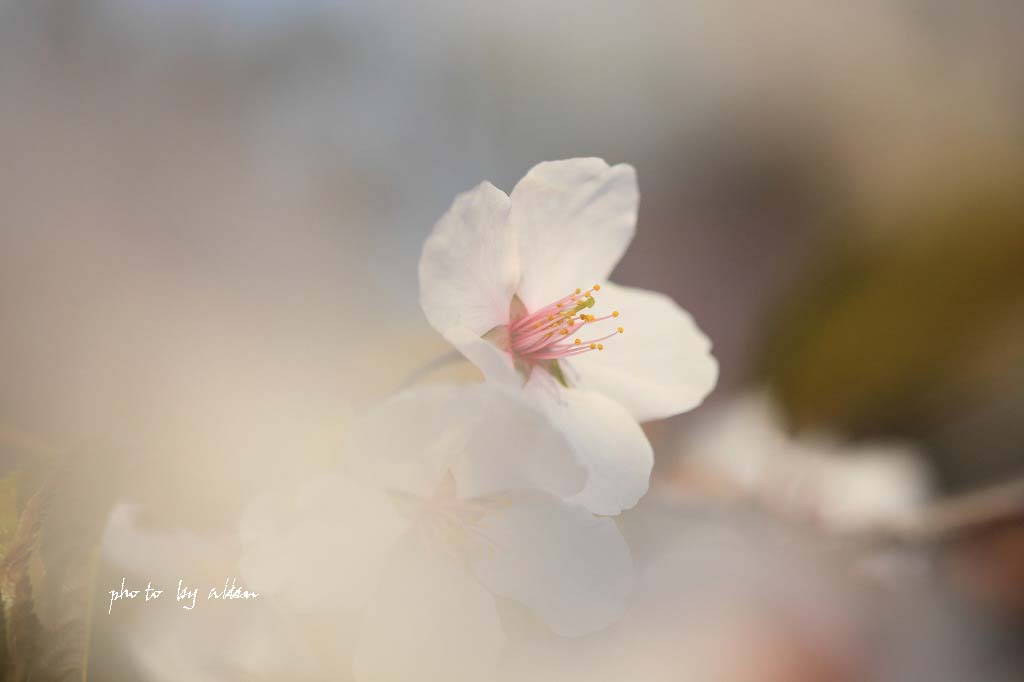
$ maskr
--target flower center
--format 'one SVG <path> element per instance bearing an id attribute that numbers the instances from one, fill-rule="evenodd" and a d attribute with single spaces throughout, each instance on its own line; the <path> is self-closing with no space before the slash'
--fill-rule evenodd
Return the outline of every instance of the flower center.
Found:
<path id="1" fill-rule="evenodd" d="M 595 303 L 594 293 L 600 290 L 600 285 L 596 284 L 585 292 L 578 288 L 573 292 L 531 313 L 526 314 L 509 324 L 509 349 L 518 358 L 530 363 L 573 357 L 592 351 L 600 351 L 604 349 L 603 341 L 624 332 L 621 326 L 611 333 L 595 338 L 582 338 L 588 335 L 584 330 L 587 326 L 619 317 L 619 310 L 607 315 L 598 317 L 585 311 L 594 307 Z"/>
<path id="2" fill-rule="evenodd" d="M 488 536 L 480 527 L 480 522 L 486 517 L 499 511 L 502 505 L 499 498 L 464 500 L 456 497 L 454 480 L 449 473 L 430 498 L 421 498 L 409 504 L 409 511 L 418 520 L 417 527 L 424 537 L 436 547 L 456 557 L 469 553 L 481 554 L 497 550 L 497 542 Z"/>

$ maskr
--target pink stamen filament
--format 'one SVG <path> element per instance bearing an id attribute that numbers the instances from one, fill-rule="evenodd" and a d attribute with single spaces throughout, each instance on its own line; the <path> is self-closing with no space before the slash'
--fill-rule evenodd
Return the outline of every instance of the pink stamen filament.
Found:
<path id="1" fill-rule="evenodd" d="M 584 340 L 575 335 L 587 325 L 619 317 L 618 311 L 599 317 L 588 314 L 583 311 L 594 306 L 593 293 L 601 288 L 597 285 L 584 292 L 579 289 L 531 313 L 526 314 L 509 325 L 510 351 L 518 357 L 529 362 L 571 357 L 595 350 L 603 350 L 602 342 L 624 331 L 620 326 L 615 332 L 597 338 Z"/>
<path id="2" fill-rule="evenodd" d="M 563 307 L 548 306 L 534 313 L 525 316 L 515 321 L 510 327 L 511 330 L 520 330 L 535 325 L 541 325 L 564 318 L 567 312 L 563 304 Z M 575 298 L 566 298 L 565 304 L 576 303 Z M 549 321 L 548 317 L 552 317 Z"/>

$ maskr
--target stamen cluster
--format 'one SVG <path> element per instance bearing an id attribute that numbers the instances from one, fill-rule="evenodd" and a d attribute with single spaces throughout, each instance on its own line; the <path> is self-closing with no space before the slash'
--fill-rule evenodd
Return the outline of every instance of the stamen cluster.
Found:
<path id="1" fill-rule="evenodd" d="M 578 288 L 573 292 L 547 305 L 512 322 L 509 328 L 510 351 L 519 358 L 531 363 L 541 361 L 572 357 L 593 351 L 601 351 L 605 348 L 602 342 L 625 331 L 619 326 L 613 333 L 585 340 L 577 336 L 585 326 L 620 317 L 619 310 L 600 317 L 584 312 L 595 305 L 594 293 L 600 290 L 600 285 L 596 284 L 585 292 Z"/>

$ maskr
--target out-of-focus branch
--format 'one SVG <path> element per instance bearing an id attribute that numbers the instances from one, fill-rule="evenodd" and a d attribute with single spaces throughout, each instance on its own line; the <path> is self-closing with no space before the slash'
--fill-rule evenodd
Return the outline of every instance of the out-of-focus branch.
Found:
<path id="1" fill-rule="evenodd" d="M 952 541 L 1005 524 L 1024 523 L 1024 476 L 1004 483 L 939 501 L 924 511 L 916 522 L 891 530 L 895 539 L 912 544 L 937 543 Z"/>

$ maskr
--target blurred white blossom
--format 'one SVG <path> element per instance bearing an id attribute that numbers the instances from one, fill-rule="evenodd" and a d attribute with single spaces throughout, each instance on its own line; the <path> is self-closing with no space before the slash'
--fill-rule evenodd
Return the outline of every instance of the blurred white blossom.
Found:
<path id="1" fill-rule="evenodd" d="M 840 531 L 856 531 L 882 527 L 900 527 L 913 522 L 931 497 L 931 474 L 921 454 L 911 444 L 896 442 L 845 443 L 835 435 L 823 433 L 789 434 L 776 407 L 767 393 L 749 393 L 706 415 L 688 433 L 683 446 L 682 483 L 715 493 L 753 499 L 775 510 Z"/>
<path id="2" fill-rule="evenodd" d="M 308 680 L 336 677 L 337 666 L 315 646 L 315 638 L 293 620 L 280 618 L 263 598 L 245 602 L 241 609 L 204 601 L 205 588 L 220 585 L 226 576 L 237 574 L 237 540 L 221 534 L 203 534 L 181 528 L 167 529 L 146 527 L 141 506 L 121 501 L 110 511 L 100 548 L 110 576 L 102 586 L 116 588 L 124 575 L 130 588 L 139 589 L 149 586 L 163 590 L 162 596 L 152 603 L 112 602 L 112 614 L 103 609 L 104 617 L 97 625 L 115 628 L 117 641 L 130 659 L 138 678 L 152 682 L 219 682 L 281 679 Z M 179 579 L 204 589 L 197 607 L 185 612 L 188 601 L 176 602 L 175 589 Z"/>
<path id="3" fill-rule="evenodd" d="M 495 383 L 521 396 L 546 414 L 567 439 L 577 460 L 588 473 L 586 487 L 572 498 L 598 514 L 615 514 L 634 505 L 646 491 L 653 460 L 651 447 L 635 422 L 668 417 L 696 407 L 712 389 L 717 379 L 717 364 L 710 353 L 710 342 L 684 310 L 662 294 L 610 284 L 607 279 L 634 237 L 639 195 L 633 167 L 623 164 L 609 167 L 602 159 L 588 158 L 541 163 L 529 171 L 508 196 L 487 181 L 458 197 L 424 244 L 420 267 L 421 304 L 430 323 Z M 589 313 L 600 297 L 611 305 L 599 315 Z"/>
<path id="4" fill-rule="evenodd" d="M 531 489 L 531 481 L 540 480 L 565 494 L 582 485 L 582 477 L 565 453 L 565 443 L 544 418 L 487 385 L 460 387 L 426 387 L 406 392 L 381 405 L 356 424 L 348 444 L 343 472 L 311 481 L 294 498 L 268 497 L 253 503 L 242 523 L 242 572 L 247 582 L 289 613 L 346 612 L 358 619 L 352 665 L 357 680 L 491 680 L 505 641 L 497 603 L 502 598 L 525 604 L 557 635 L 579 636 L 607 627 L 622 614 L 634 578 L 631 554 L 615 523 L 549 493 Z"/>
<path id="5" fill-rule="evenodd" d="M 739 509 L 717 508 L 653 492 L 623 517 L 623 531 L 637 559 L 637 584 L 624 617 L 612 628 L 578 640 L 560 640 L 533 632 L 518 639 L 505 656 L 501 682 L 591 682 L 709 680 L 717 682 L 791 682 L 875 680 L 883 681 L 979 679 L 965 653 L 972 646 L 971 631 L 978 624 L 951 609 L 943 594 L 926 581 L 903 583 L 895 590 L 864 579 L 848 567 L 858 552 L 824 548 L 820 537 L 784 520 Z"/>

